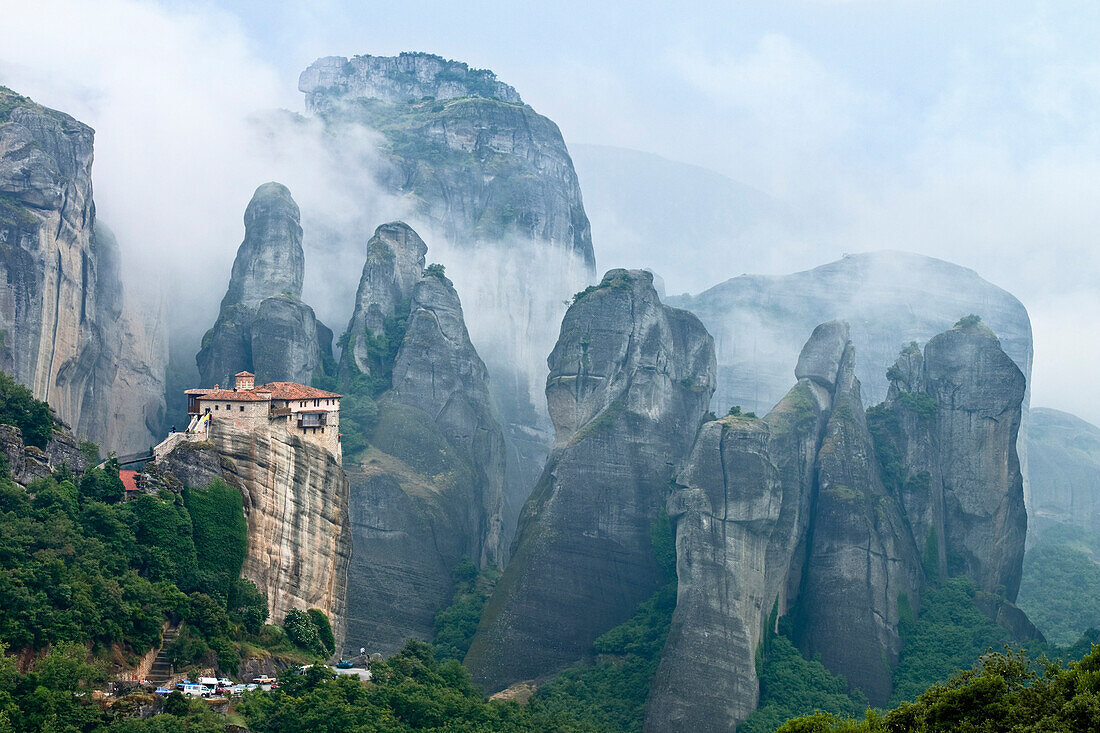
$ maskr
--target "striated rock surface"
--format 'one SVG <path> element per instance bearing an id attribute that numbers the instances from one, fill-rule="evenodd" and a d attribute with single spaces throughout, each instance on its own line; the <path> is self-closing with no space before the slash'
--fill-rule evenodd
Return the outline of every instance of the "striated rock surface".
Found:
<path id="1" fill-rule="evenodd" d="M 280 623 L 290 609 L 318 608 L 327 613 L 340 646 L 347 626 L 344 613 L 351 548 L 348 503 L 348 483 L 338 459 L 323 448 L 290 434 L 279 421 L 268 427 L 250 430 L 234 427 L 231 422 L 214 419 L 209 426 L 209 443 L 182 443 L 157 466 L 190 486 L 204 486 L 219 477 L 242 492 L 248 531 L 248 548 L 241 576 L 254 582 L 268 599 L 272 623 Z"/>
<path id="2" fill-rule="evenodd" d="M 826 319 L 839 319 L 851 323 L 851 337 L 856 350 L 856 377 L 862 382 L 864 402 L 873 406 L 887 397 L 882 375 L 905 346 L 914 341 L 923 344 L 967 314 L 978 314 L 1000 336 L 1002 347 L 1027 378 L 1018 453 L 1023 469 L 1027 497 L 1027 414 L 1033 353 L 1030 319 L 1024 306 L 1011 294 L 990 283 L 968 268 L 921 255 L 892 250 L 851 255 L 807 271 L 778 276 L 740 275 L 697 295 L 668 298 L 669 304 L 695 312 L 715 338 L 719 373 L 714 405 L 719 414 L 733 404 L 763 414 L 782 397 L 788 385 L 786 376 L 796 361 L 806 334 Z"/>
<path id="3" fill-rule="evenodd" d="M 866 424 L 859 383 L 854 374 L 854 350 L 849 340 L 843 349 L 833 385 L 832 408 L 817 456 L 817 475 L 805 568 L 803 572 L 795 624 L 795 640 L 806 653 L 819 656 L 828 669 L 841 671 L 851 685 L 862 690 L 873 705 L 885 705 L 892 688 L 890 676 L 903 646 L 897 629 L 903 609 L 917 607 L 923 578 L 919 553 L 898 500 L 887 492 L 881 481 L 874 447 Z M 823 365 L 832 368 L 835 361 Z"/>
<path id="4" fill-rule="evenodd" d="M 546 395 L 556 437 L 550 459 L 524 511 L 511 560 L 487 607 L 465 662 L 482 688 L 494 692 L 514 682 L 551 673 L 585 655 L 598 635 L 625 620 L 659 584 L 659 571 L 651 546 L 651 528 L 665 502 L 675 470 L 690 448 L 714 386 L 714 357 L 712 340 L 694 316 L 661 304 L 647 271 L 611 270 L 598 285 L 578 298 L 565 316 L 558 342 L 550 356 Z"/>
<path id="5" fill-rule="evenodd" d="M 0 448 L 6 461 L 12 480 L 25 487 L 36 479 L 45 477 L 66 466 L 76 474 L 82 474 L 87 467 L 87 460 L 78 448 L 78 444 L 67 425 L 61 425 L 54 432 L 44 451 L 34 446 L 25 446 L 20 429 L 10 425 L 0 424 Z"/>
<path id="6" fill-rule="evenodd" d="M 245 212 L 245 236 L 234 261 L 231 278 L 217 321 L 204 337 L 196 359 L 202 384 L 232 384 L 232 376 L 243 369 L 255 373 L 257 382 L 286 381 L 310 384 L 314 376 L 324 375 L 326 361 L 331 360 L 331 331 L 318 322 L 312 309 L 300 301 L 305 267 L 299 210 L 286 186 L 270 181 L 257 189 Z"/>
<path id="7" fill-rule="evenodd" d="M 452 591 L 452 567 L 465 558 L 483 569 L 502 567 L 505 557 L 502 528 L 505 440 L 492 409 L 487 369 L 470 341 L 457 292 L 443 274 L 426 274 L 423 269 L 426 246 L 416 233 L 401 222 L 381 226 L 371 241 L 348 334 L 341 372 L 353 393 L 384 379 L 388 371 L 390 381 L 377 400 L 378 418 L 369 437 L 370 449 L 361 455 L 348 456 L 354 550 L 349 585 L 349 644 L 384 652 L 395 651 L 411 636 L 430 638 L 435 611 L 447 604 Z M 392 365 L 385 364 L 381 354 L 359 360 L 353 355 L 357 344 L 380 338 L 401 338 Z M 400 311 L 404 325 L 383 328 Z M 364 381 L 361 365 L 380 371 Z"/>
<path id="8" fill-rule="evenodd" d="M 980 587 L 979 607 L 1021 641 L 1042 638 L 1013 602 L 1018 584 L 1026 521 L 1016 445 L 1024 386 L 1023 376 L 990 330 L 970 317 L 931 340 L 923 353 L 914 345 L 906 348 L 889 372 L 888 401 L 865 412 L 856 371 L 857 355 L 847 323 L 833 321 L 817 327 L 795 361 L 798 382 L 763 420 L 735 414 L 703 426 L 667 505 L 676 529 L 678 597 L 672 624 L 647 706 L 646 730 L 732 730 L 755 709 L 758 697 L 756 662 L 763 635 L 779 616 L 789 616 L 792 637 L 800 649 L 865 693 L 873 704 L 884 704 L 891 692 L 890 677 L 902 647 L 897 630 L 903 615 L 918 610 L 925 580 L 966 573 Z"/>
<path id="9" fill-rule="evenodd" d="M 459 451 L 473 472 L 474 500 L 468 509 L 472 514 L 466 528 L 468 556 L 481 567 L 502 567 L 506 551 L 502 544 L 502 518 L 504 467 L 504 443 L 500 425 L 492 414 L 488 372 L 469 339 L 457 293 L 450 282 L 443 278 L 429 275 L 421 279 L 414 288 L 406 334 L 395 361 L 389 400 L 428 415 L 449 443 Z"/>
<path id="10" fill-rule="evenodd" d="M 919 358 L 914 346 L 907 348 L 891 372 L 889 398 L 876 418 L 883 443 L 899 457 L 898 467 L 890 478 L 903 504 L 917 545 L 935 558 L 939 575 L 968 575 L 979 589 L 1014 602 L 1019 586 L 1027 525 L 1021 470 L 1016 448 L 1025 394 L 1025 377 L 987 326 L 973 319 L 963 319 L 956 327 L 931 339 Z"/>
<path id="11" fill-rule="evenodd" d="M 378 227 L 367 245 L 367 255 L 356 296 L 355 307 L 346 332 L 350 335 L 342 356 L 340 375 L 343 380 L 349 379 L 355 370 L 364 374 L 370 374 L 371 370 L 367 348 L 366 331 L 376 336 L 383 334 L 386 319 L 394 316 L 397 310 L 411 298 L 414 286 L 420 281 L 424 269 L 427 246 L 415 231 L 404 222 L 392 222 Z"/>
<path id="12" fill-rule="evenodd" d="M 123 295 L 120 255 L 112 235 L 96 222 L 91 180 L 94 131 L 65 114 L 45 108 L 0 86 L 0 368 L 31 388 L 37 398 L 47 402 L 82 437 L 97 442 L 106 450 L 128 451 L 147 447 L 162 430 L 164 417 L 164 374 L 167 358 L 165 343 L 156 333 L 156 309 L 126 302 Z"/>
<path id="13" fill-rule="evenodd" d="M 777 617 L 788 614 L 803 592 L 803 577 L 848 579 L 827 563 L 820 549 L 832 540 L 814 537 L 821 504 L 816 498 L 819 477 L 867 469 L 863 466 L 848 467 L 847 445 L 838 444 L 849 427 L 852 397 L 859 398 L 851 371 L 853 354 L 846 323 L 832 322 L 817 327 L 797 360 L 798 382 L 765 418 L 732 415 L 704 424 L 667 505 L 676 530 L 678 597 L 670 631 L 651 690 L 646 717 L 646 730 L 727 731 L 737 726 L 756 708 L 759 691 L 755 660 L 764 634 Z M 859 596 L 862 601 L 871 590 L 850 582 Z M 828 456 L 829 466 L 822 472 L 821 454 Z"/>
<path id="14" fill-rule="evenodd" d="M 1046 408 L 1037 408 L 1030 411 L 1031 419 L 1028 436 L 1032 500 L 1028 515 L 1028 542 L 1040 538 L 1048 529 L 1060 525 L 1076 526 L 1100 536 L 1100 428 L 1070 414 Z"/>
<path id="15" fill-rule="evenodd" d="M 348 178 L 369 177 L 374 187 L 397 197 L 402 215 L 434 243 L 436 261 L 444 263 L 462 295 L 469 332 L 492 376 L 492 387 L 506 439 L 505 536 L 509 542 L 521 509 L 544 463 L 553 435 L 543 396 L 546 354 L 553 348 L 567 299 L 596 278 L 591 230 L 574 167 L 563 137 L 555 123 L 523 103 L 517 92 L 490 73 L 426 53 L 403 53 L 395 57 L 360 56 L 320 58 L 302 73 L 298 85 L 325 131 L 324 144 L 335 148 L 334 157 L 348 160 Z M 369 218 L 338 237 L 361 248 L 360 232 L 378 223 Z M 364 137 L 374 141 L 368 163 L 359 155 Z"/>

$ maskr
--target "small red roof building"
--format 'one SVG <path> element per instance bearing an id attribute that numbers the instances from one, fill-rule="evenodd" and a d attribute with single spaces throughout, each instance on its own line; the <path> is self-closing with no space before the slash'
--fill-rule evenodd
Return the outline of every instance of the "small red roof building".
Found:
<path id="1" fill-rule="evenodd" d="M 138 492 L 139 488 L 137 484 L 137 479 L 139 472 L 135 470 L 119 470 L 119 476 L 124 486 L 124 490 L 128 493 L 133 492 Z"/>

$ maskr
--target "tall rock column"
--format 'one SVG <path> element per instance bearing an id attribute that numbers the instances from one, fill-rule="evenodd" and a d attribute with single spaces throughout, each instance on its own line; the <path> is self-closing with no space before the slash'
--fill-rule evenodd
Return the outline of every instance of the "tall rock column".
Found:
<path id="1" fill-rule="evenodd" d="M 489 375 L 468 334 L 458 293 L 442 271 L 424 269 L 426 245 L 408 225 L 398 222 L 380 226 L 370 241 L 353 315 L 349 323 L 340 370 L 346 404 L 377 405 L 377 418 L 370 424 L 342 421 L 343 431 L 362 430 L 369 447 L 352 451 L 346 457 L 350 482 L 354 555 L 350 573 L 349 642 L 383 652 L 395 651 L 410 637 L 429 638 L 435 613 L 446 604 L 453 590 L 452 569 L 465 558 L 484 570 L 501 568 L 505 559 L 502 532 L 505 439 L 491 404 Z"/>
<path id="2" fill-rule="evenodd" d="M 242 370 L 254 371 L 258 383 L 273 381 L 289 381 L 308 385 L 314 376 L 323 374 L 326 357 L 331 358 L 331 332 L 317 321 L 312 308 L 300 301 L 305 267 L 299 209 L 286 186 L 270 181 L 256 190 L 245 212 L 245 236 L 234 261 L 230 282 L 216 323 L 204 336 L 201 349 L 196 358 L 201 380 L 206 386 L 232 384 L 232 375 Z"/>
<path id="3" fill-rule="evenodd" d="M 668 495 L 670 481 L 689 450 L 715 385 L 714 343 L 694 315 L 661 305 L 648 271 L 611 270 L 598 285 L 578 297 L 565 316 L 558 341 L 550 357 L 546 393 L 556 436 L 551 456 L 523 514 L 513 556 L 487 607 L 465 663 L 486 690 L 497 690 L 513 682 L 552 673 L 588 653 L 596 637 L 626 619 L 658 587 L 660 574 L 651 546 L 651 529 Z"/>
<path id="4" fill-rule="evenodd" d="M 833 402 L 833 382 L 848 344 L 844 323 L 820 326 L 803 348 L 798 382 L 765 418 L 732 415 L 704 424 L 667 505 L 676 533 L 678 597 L 668 637 L 647 705 L 646 730 L 729 731 L 756 709 L 759 691 L 755 660 L 770 614 L 785 615 L 799 590 L 815 475 L 815 462 Z"/>
<path id="5" fill-rule="evenodd" d="M 704 424 L 667 505 L 676 530 L 678 596 L 669 634 L 650 693 L 645 730 L 730 731 L 756 710 L 759 693 L 756 664 L 762 641 L 780 616 L 793 614 L 799 645 L 869 694 L 884 699 L 889 693 L 890 671 L 901 647 L 897 634 L 900 595 L 916 606 L 922 577 L 919 560 L 899 505 L 882 486 L 854 372 L 855 356 L 847 323 L 836 321 L 818 325 L 800 353 L 795 373 L 798 382 L 764 419 L 735 414 Z"/>
<path id="6" fill-rule="evenodd" d="M 866 424 L 859 383 L 854 374 L 854 350 L 849 340 L 831 386 L 833 393 L 832 408 L 817 457 L 816 482 L 806 561 L 795 620 L 796 640 L 806 654 L 819 655 L 826 667 L 845 676 L 849 683 L 863 691 L 874 705 L 885 704 L 892 689 L 891 674 L 903 646 L 897 629 L 904 608 L 917 608 L 923 576 L 918 552 L 897 499 L 886 491 L 879 476 L 877 457 Z"/>
<path id="7" fill-rule="evenodd" d="M 969 576 L 981 590 L 1014 602 L 1019 588 L 1027 523 L 1021 469 L 1016 447 L 1026 386 L 1023 373 L 1002 349 L 998 338 L 976 317 L 969 317 L 928 342 L 921 359 L 908 348 L 890 371 L 891 389 L 881 418 L 884 438 L 903 458 L 903 468 L 895 478 L 917 541 L 938 558 L 940 574 Z"/>
<path id="8" fill-rule="evenodd" d="M 97 220 L 92 194 L 93 129 L 0 86 L 0 368 L 33 390 L 35 397 L 47 402 L 81 437 L 99 443 L 103 451 L 127 452 L 147 447 L 161 431 L 164 417 L 164 384 L 167 355 L 163 338 L 156 333 L 156 307 L 143 307 L 123 297 L 122 265 L 116 241 Z"/>

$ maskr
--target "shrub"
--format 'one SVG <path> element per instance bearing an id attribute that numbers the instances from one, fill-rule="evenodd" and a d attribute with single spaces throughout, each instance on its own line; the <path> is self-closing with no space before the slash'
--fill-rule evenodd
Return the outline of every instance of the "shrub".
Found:
<path id="1" fill-rule="evenodd" d="M 35 399 L 31 391 L 17 382 L 8 374 L 0 372 L 0 424 L 8 424 L 20 429 L 25 445 L 34 446 L 44 450 L 51 439 L 55 423 L 47 404 Z"/>
<path id="2" fill-rule="evenodd" d="M 442 264 L 434 263 L 428 265 L 423 274 L 427 276 L 435 277 L 445 284 L 449 286 L 453 284 L 451 280 L 445 276 L 445 268 Z"/>
<path id="3" fill-rule="evenodd" d="M 324 655 L 324 649 L 316 626 L 307 613 L 297 609 L 293 609 L 287 613 L 283 623 L 283 627 L 289 640 L 297 647 L 307 652 L 320 656 Z"/>
<path id="4" fill-rule="evenodd" d="M 80 494 L 83 499 L 111 504 L 120 502 L 124 494 L 124 487 L 118 473 L 117 464 L 109 463 L 105 469 L 93 468 L 86 471 L 79 481 Z"/>
<path id="5" fill-rule="evenodd" d="M 255 635 L 261 632 L 269 616 L 269 612 L 266 598 L 253 582 L 243 579 L 237 579 L 234 583 L 230 593 L 228 607 L 231 621 L 241 624 L 248 632 Z"/>
<path id="6" fill-rule="evenodd" d="M 331 625 L 325 613 L 319 609 L 314 608 L 308 610 L 307 613 L 317 632 L 320 643 L 327 656 L 330 656 L 335 653 L 335 640 Z"/>

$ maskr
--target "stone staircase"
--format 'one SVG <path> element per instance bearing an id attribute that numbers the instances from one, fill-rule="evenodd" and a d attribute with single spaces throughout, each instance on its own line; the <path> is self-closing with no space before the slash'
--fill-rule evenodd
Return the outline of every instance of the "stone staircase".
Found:
<path id="1" fill-rule="evenodd" d="M 163 640 L 159 650 L 150 668 L 148 679 L 152 682 L 165 682 L 170 680 L 174 673 L 173 667 L 169 660 L 168 653 L 168 649 L 178 636 L 179 631 L 178 625 L 167 628 L 163 635 Z"/>

